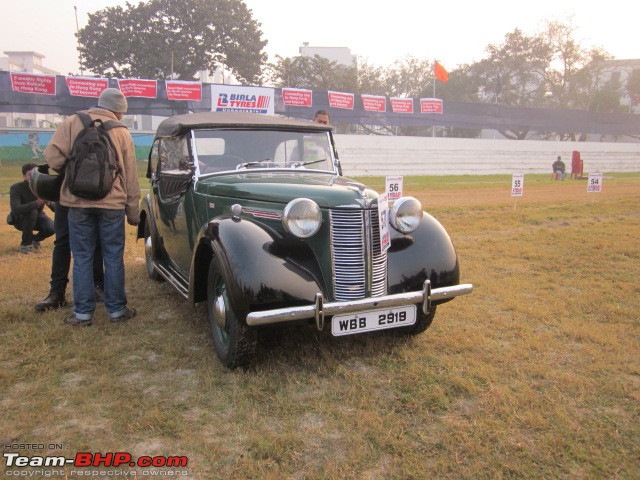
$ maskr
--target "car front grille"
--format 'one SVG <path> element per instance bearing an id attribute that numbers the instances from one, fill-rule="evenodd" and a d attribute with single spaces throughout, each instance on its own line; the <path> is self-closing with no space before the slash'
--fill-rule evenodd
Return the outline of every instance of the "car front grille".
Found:
<path id="1" fill-rule="evenodd" d="M 376 208 L 372 210 L 330 210 L 331 230 L 331 247 L 334 284 L 334 295 L 336 301 L 344 301 L 361 299 L 369 295 L 374 297 L 386 295 L 387 291 L 387 255 L 381 251 L 379 231 L 378 212 Z"/>

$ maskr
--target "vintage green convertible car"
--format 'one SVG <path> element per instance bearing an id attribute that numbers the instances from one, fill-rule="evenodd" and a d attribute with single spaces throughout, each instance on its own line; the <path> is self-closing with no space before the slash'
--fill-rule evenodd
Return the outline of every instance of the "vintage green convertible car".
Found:
<path id="1" fill-rule="evenodd" d="M 308 323 L 337 336 L 391 329 L 410 334 L 422 333 L 431 323 L 438 305 L 472 291 L 472 285 L 459 283 L 459 263 L 449 235 L 438 221 L 423 211 L 419 201 L 409 196 L 394 201 L 390 209 L 377 193 L 361 183 L 342 176 L 330 126 L 305 121 L 242 112 L 209 112 L 174 116 L 161 122 L 149 155 L 150 192 L 142 200 L 138 238 L 144 238 L 147 272 L 151 279 L 168 281 L 191 303 L 206 301 L 214 346 L 220 361 L 228 368 L 249 365 L 256 354 L 257 330 L 266 325 Z"/>

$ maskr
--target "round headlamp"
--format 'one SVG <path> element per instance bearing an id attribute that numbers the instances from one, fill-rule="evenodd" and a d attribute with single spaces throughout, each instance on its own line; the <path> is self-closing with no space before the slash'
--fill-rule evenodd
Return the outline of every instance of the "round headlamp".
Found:
<path id="1" fill-rule="evenodd" d="M 308 238 L 314 235 L 320 228 L 322 221 L 322 216 L 319 206 L 312 200 L 305 198 L 298 198 L 288 203 L 284 210 L 283 219 L 283 224 L 286 231 L 300 238 Z"/>
<path id="2" fill-rule="evenodd" d="M 403 197 L 395 201 L 390 211 L 390 222 L 393 227 L 400 232 L 406 234 L 411 233 L 417 229 L 423 217 L 423 213 L 421 203 L 416 199 L 412 197 Z"/>

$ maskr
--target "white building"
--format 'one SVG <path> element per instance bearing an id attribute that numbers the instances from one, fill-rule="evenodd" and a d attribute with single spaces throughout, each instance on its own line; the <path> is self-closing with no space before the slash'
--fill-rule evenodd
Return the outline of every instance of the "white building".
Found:
<path id="1" fill-rule="evenodd" d="M 306 57 L 313 57 L 317 55 L 321 57 L 335 62 L 339 65 L 343 65 L 349 67 L 357 65 L 357 59 L 356 55 L 352 55 L 350 49 L 346 47 L 327 47 L 309 46 L 309 42 L 304 42 L 302 46 L 298 48 L 300 55 Z"/>
<path id="2" fill-rule="evenodd" d="M 612 60 L 607 60 L 602 62 L 599 71 L 600 77 L 596 80 L 599 87 L 609 84 L 620 91 L 621 95 L 621 104 L 628 107 L 628 113 L 640 113 L 640 98 L 632 99 L 629 94 L 627 88 L 628 82 L 634 70 L 640 70 L 640 59 L 616 59 Z"/>
<path id="3" fill-rule="evenodd" d="M 3 53 L 8 57 L 0 57 L 0 70 L 12 72 L 22 72 L 39 74 L 58 75 L 59 72 L 43 66 L 44 55 L 33 51 L 4 51 Z M 23 113 L 0 113 L 0 127 L 43 128 L 51 128 L 55 123 L 59 123 L 63 120 L 60 116 L 53 114 L 45 114 Z"/>

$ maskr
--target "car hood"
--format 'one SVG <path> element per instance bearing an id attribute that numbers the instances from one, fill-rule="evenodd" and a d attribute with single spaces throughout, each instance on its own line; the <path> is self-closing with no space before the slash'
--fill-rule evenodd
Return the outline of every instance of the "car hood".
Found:
<path id="1" fill-rule="evenodd" d="M 266 173 L 262 171 L 258 173 L 244 173 L 220 176 L 216 176 L 200 179 L 196 188 L 199 193 L 247 200 L 281 203 L 285 204 L 293 199 L 304 197 L 314 200 L 321 208 L 352 207 L 360 207 L 370 204 L 372 200 L 377 199 L 378 193 L 366 187 L 360 182 L 344 177 L 319 173 L 281 172 Z"/>

